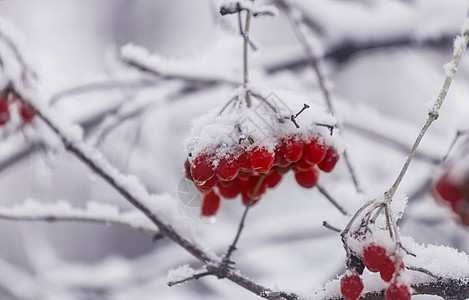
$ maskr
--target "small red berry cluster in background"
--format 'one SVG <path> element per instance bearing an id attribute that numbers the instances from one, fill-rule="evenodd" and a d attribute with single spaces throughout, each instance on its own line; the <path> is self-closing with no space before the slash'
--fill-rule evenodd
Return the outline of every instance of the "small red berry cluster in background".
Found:
<path id="1" fill-rule="evenodd" d="M 441 203 L 448 206 L 459 216 L 462 223 L 469 226 L 469 170 L 463 177 L 459 176 L 451 176 L 450 172 L 445 173 L 444 175 L 440 177 L 434 186 L 433 193 L 436 199 Z"/>
<path id="2" fill-rule="evenodd" d="M 19 101 L 17 97 L 12 93 L 8 93 L 8 94 L 0 92 L 0 126 L 6 125 L 11 119 L 11 107 L 14 105 L 18 105 L 18 112 L 22 121 L 26 123 L 30 122 L 34 118 L 35 114 L 33 110 L 21 101 Z"/>
<path id="3" fill-rule="evenodd" d="M 319 170 L 326 172 L 332 172 L 340 156 L 334 147 L 325 145 L 318 136 L 305 139 L 296 134 L 279 140 L 274 151 L 269 151 L 266 147 L 253 145 L 246 147 L 240 147 L 232 153 L 225 154 L 220 160 L 214 153 L 204 153 L 188 159 L 185 165 L 187 178 L 193 180 L 197 188 L 204 196 L 201 212 L 203 216 L 211 216 L 215 215 L 220 205 L 221 197 L 228 199 L 234 198 L 241 194 L 244 205 L 255 205 L 268 188 L 274 188 L 281 180 L 284 174 L 291 170 L 295 173 L 296 180 L 299 185 L 306 188 L 311 188 L 315 186 L 319 177 Z"/>
<path id="4" fill-rule="evenodd" d="M 388 286 L 385 293 L 385 299 L 390 300 L 411 300 L 411 292 L 409 286 L 400 280 L 400 276 L 404 269 L 405 268 L 401 260 L 399 264 L 399 270 L 396 271 L 396 256 L 388 254 L 385 248 L 375 243 L 368 243 L 363 250 L 363 264 L 370 272 L 379 272 L 382 279 L 386 282 L 391 282 Z M 357 273 L 348 272 L 341 280 L 341 292 L 345 299 L 350 300 L 355 300 L 359 298 L 364 287 L 361 279 Z"/>

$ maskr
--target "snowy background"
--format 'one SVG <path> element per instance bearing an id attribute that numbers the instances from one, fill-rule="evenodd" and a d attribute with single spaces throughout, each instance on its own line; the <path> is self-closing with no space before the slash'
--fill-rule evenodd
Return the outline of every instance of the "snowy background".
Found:
<path id="1" fill-rule="evenodd" d="M 221 76 L 235 74 L 241 81 L 242 49 L 235 16 L 222 17 L 217 14 L 217 5 L 209 1 L 41 0 L 0 0 L 0 17 L 10 21 L 23 34 L 25 50 L 39 73 L 42 91 L 50 97 L 63 90 L 88 83 L 110 80 L 138 81 L 143 79 L 152 83 L 150 88 L 104 89 L 63 98 L 54 106 L 66 119 L 87 122 L 86 136 L 120 171 L 136 175 L 152 193 L 166 192 L 178 199 L 178 186 L 183 177 L 184 145 L 192 119 L 229 100 L 234 87 L 222 85 L 181 90 L 180 82 L 141 76 L 119 62 L 120 48 L 130 42 L 185 64 L 191 62 Z M 339 122 L 343 124 L 343 135 L 353 163 L 368 194 L 380 194 L 391 185 L 426 117 L 428 109 L 441 87 L 445 74 L 443 65 L 452 58 L 452 41 L 464 20 L 466 0 L 305 1 L 294 0 L 317 31 L 326 59 L 324 66 L 331 85 Z M 0 294 L 2 299 L 232 299 L 259 299 L 228 281 L 209 277 L 174 287 L 166 286 L 168 270 L 186 264 L 196 268 L 202 266 L 183 250 L 166 239 L 153 242 L 150 235 L 121 227 L 76 223 L 40 223 L 1 221 L 0 225 Z M 343 272 L 345 254 L 338 234 L 324 228 L 321 222 L 343 224 L 340 214 L 318 191 L 300 188 L 290 173 L 277 188 L 268 192 L 260 203 L 250 211 L 246 228 L 234 257 L 237 267 L 251 278 L 265 286 L 307 294 Z M 0 206 L 9 206 L 22 203 L 29 197 L 48 204 L 63 200 L 84 208 L 89 200 L 117 205 L 124 211 L 132 208 L 120 196 L 71 155 L 59 150 L 45 150 L 34 143 L 34 124 L 22 132 L 2 138 L 0 145 Z M 467 55 L 463 60 L 437 122 L 430 129 L 398 192 L 409 195 L 409 203 L 401 225 L 402 234 L 412 236 L 417 242 L 451 246 L 467 253 L 469 246 L 468 232 L 447 209 L 438 205 L 428 191 L 428 181 L 442 171 L 438 161 L 445 155 L 457 130 L 468 129 L 469 101 L 469 59 Z M 302 93 L 315 102 L 324 105 L 314 73 L 304 61 L 305 55 L 284 14 L 254 19 L 251 34 L 260 49 L 252 55 L 252 80 L 268 80 L 269 85 Z M 199 209 L 178 204 L 193 220 L 201 241 L 216 253 L 222 254 L 233 238 L 243 211 L 240 199 L 223 202 L 215 224 L 208 224 L 199 219 Z M 320 182 L 351 212 L 364 200 L 356 197 L 344 163 L 340 161 L 335 171 L 321 177 Z M 146 104 L 143 112 L 101 136 L 102 128 L 90 117 L 103 109 L 126 103 L 131 111 L 133 102 Z M 11 154 L 35 145 L 34 151 L 15 160 Z M 415 299 L 434 299 L 428 296 L 415 296 Z M 113 118 L 103 120 L 112 125 Z"/>

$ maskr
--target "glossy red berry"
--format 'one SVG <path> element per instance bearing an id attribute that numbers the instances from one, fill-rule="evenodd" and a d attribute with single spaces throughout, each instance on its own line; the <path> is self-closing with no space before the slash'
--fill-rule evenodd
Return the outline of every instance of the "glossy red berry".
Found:
<path id="1" fill-rule="evenodd" d="M 10 119 L 11 118 L 10 113 L 8 102 L 4 98 L 0 96 L 0 126 L 6 124 Z"/>
<path id="2" fill-rule="evenodd" d="M 225 198 L 229 199 L 234 198 L 240 194 L 243 187 L 243 185 L 239 179 L 235 178 L 234 180 L 227 182 L 219 181 L 217 185 L 218 186 L 219 194 L 224 198 Z"/>
<path id="3" fill-rule="evenodd" d="M 438 193 L 441 198 L 453 204 L 459 201 L 462 197 L 461 189 L 460 188 L 458 184 L 450 179 L 448 174 L 446 174 L 438 181 L 435 187 L 436 192 Z"/>
<path id="4" fill-rule="evenodd" d="M 34 118 L 35 114 L 35 112 L 28 106 L 22 102 L 20 102 L 19 111 L 21 117 L 24 122 L 29 122 Z"/>
<path id="5" fill-rule="evenodd" d="M 250 158 L 250 152 L 248 151 L 243 150 L 243 151 L 238 158 L 238 164 L 241 171 L 247 172 L 251 172 L 252 170 L 252 168 Z"/>
<path id="6" fill-rule="evenodd" d="M 291 137 L 283 140 L 280 147 L 280 154 L 283 159 L 287 162 L 292 163 L 296 162 L 301 158 L 303 154 L 304 142 L 300 139 L 297 137 Z"/>
<path id="7" fill-rule="evenodd" d="M 203 200 L 201 211 L 202 216 L 211 216 L 215 215 L 218 210 L 220 206 L 220 198 L 213 190 L 204 195 Z"/>
<path id="8" fill-rule="evenodd" d="M 313 168 L 314 168 L 314 164 L 312 164 L 306 161 L 304 157 L 304 155 L 299 161 L 295 163 L 293 167 L 293 171 L 296 173 L 298 172 L 302 172 L 310 170 Z"/>
<path id="9" fill-rule="evenodd" d="M 274 158 L 272 154 L 266 148 L 260 147 L 255 147 L 252 151 L 250 155 L 250 160 L 252 169 L 257 172 L 262 173 L 268 173 L 272 167 L 273 166 Z"/>
<path id="10" fill-rule="evenodd" d="M 373 243 L 364 248 L 363 257 L 363 262 L 366 267 L 372 272 L 376 272 L 380 271 L 381 266 L 384 264 L 386 257 L 386 252 L 385 248 L 382 247 Z"/>
<path id="11" fill-rule="evenodd" d="M 387 288 L 385 294 L 385 299 L 388 300 L 410 300 L 411 298 L 411 294 L 410 290 L 408 286 L 404 284 L 395 283 L 391 283 Z"/>
<path id="12" fill-rule="evenodd" d="M 193 179 L 196 183 L 200 183 L 202 184 L 214 177 L 215 173 L 211 165 L 211 161 L 209 159 L 207 155 L 200 155 L 193 160 L 191 164 L 191 175 Z"/>
<path id="13" fill-rule="evenodd" d="M 239 170 L 239 167 L 237 162 L 231 158 L 222 158 L 219 163 L 216 169 L 216 175 L 220 180 L 227 181 L 233 180 L 238 174 Z"/>
<path id="14" fill-rule="evenodd" d="M 321 162 L 326 156 L 327 150 L 326 146 L 321 142 L 320 142 L 315 139 L 304 145 L 304 148 L 303 157 L 305 161 L 311 164 L 317 164 Z"/>
<path id="15" fill-rule="evenodd" d="M 383 280 L 387 282 L 391 281 L 395 273 L 395 261 L 393 257 L 386 256 L 384 262 L 380 267 L 380 275 Z M 401 261 L 400 268 L 401 269 L 405 268 Z"/>
<path id="16" fill-rule="evenodd" d="M 330 147 L 327 151 L 326 155 L 322 161 L 318 164 L 318 166 L 322 171 L 327 172 L 327 173 L 332 171 L 340 157 L 335 149 L 336 148 Z"/>
<path id="17" fill-rule="evenodd" d="M 359 275 L 355 273 L 350 273 L 352 274 L 347 274 L 342 277 L 340 281 L 340 289 L 343 296 L 346 300 L 355 300 L 359 299 L 364 287 L 363 282 Z"/>
<path id="18" fill-rule="evenodd" d="M 273 188 L 278 185 L 282 178 L 282 176 L 276 169 L 272 169 L 269 173 L 265 178 L 264 180 L 266 185 L 270 188 Z"/>
<path id="19" fill-rule="evenodd" d="M 242 196 L 243 204 L 246 205 L 253 205 L 257 203 L 261 198 L 262 194 L 265 193 L 267 185 L 266 185 L 265 181 L 262 181 L 256 193 L 254 194 L 256 187 L 258 184 L 259 180 L 261 180 L 261 176 L 251 176 L 244 186 L 244 190 L 242 192 Z"/>
<path id="20" fill-rule="evenodd" d="M 307 171 L 301 172 L 299 172 L 295 174 L 295 178 L 298 184 L 303 187 L 307 188 L 311 188 L 315 186 L 318 180 L 319 176 L 319 171 L 315 168 L 312 169 Z"/>
<path id="21" fill-rule="evenodd" d="M 251 173 L 246 172 L 242 171 L 239 171 L 238 174 L 237 179 L 238 179 L 242 182 L 246 182 L 251 177 Z"/>
<path id="22" fill-rule="evenodd" d="M 201 193 L 205 194 L 212 190 L 212 188 L 216 185 L 217 181 L 216 177 L 212 177 L 212 178 L 203 183 L 195 183 L 196 187 Z"/>

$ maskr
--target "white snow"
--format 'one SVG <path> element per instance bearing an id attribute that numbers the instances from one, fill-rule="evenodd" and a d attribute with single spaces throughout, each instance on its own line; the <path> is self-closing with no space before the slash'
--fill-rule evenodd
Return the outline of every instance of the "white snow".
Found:
<path id="1" fill-rule="evenodd" d="M 275 148 L 282 138 L 294 135 L 298 135 L 305 140 L 309 140 L 314 136 L 319 136 L 326 144 L 335 146 L 339 152 L 344 148 L 340 140 L 334 133 L 331 137 L 328 128 L 315 124 L 335 125 L 335 119 L 325 112 L 325 108 L 312 102 L 308 97 L 284 90 L 270 90 L 260 85 L 252 85 L 254 91 L 262 95 L 269 103 L 269 105 L 251 95 L 252 107 L 248 108 L 242 89 L 235 91 L 230 99 L 235 100 L 227 100 L 204 115 L 194 120 L 189 136 L 186 140 L 186 152 L 191 154 L 191 160 L 203 153 L 213 153 L 215 158 L 212 164 L 217 165 L 217 160 L 229 154 L 236 158 L 241 152 L 243 145 L 249 149 L 255 147 L 264 147 L 273 153 Z M 310 107 L 305 110 L 296 118 L 299 128 L 295 127 L 294 123 L 289 120 L 291 115 L 296 115 L 303 107 L 307 103 Z M 249 144 L 246 140 L 248 136 L 252 138 L 254 144 Z M 244 140 L 240 146 L 240 139 Z"/>
<path id="2" fill-rule="evenodd" d="M 56 203 L 42 203 L 33 199 L 27 199 L 24 203 L 15 205 L 11 207 L 0 207 L 0 218 L 13 218 L 30 220 L 53 219 L 67 221 L 73 221 L 77 219 L 84 221 L 96 222 L 112 224 L 112 223 L 125 225 L 138 230 L 152 232 L 156 232 L 156 226 L 152 223 L 140 212 L 136 210 L 132 210 L 127 212 L 120 212 L 117 207 L 109 204 L 105 204 L 93 201 L 88 202 L 85 208 L 80 208 L 72 207 L 70 203 L 65 201 L 60 201 Z"/>
<path id="3" fill-rule="evenodd" d="M 187 264 L 180 266 L 176 268 L 172 268 L 168 271 L 167 280 L 168 283 L 171 282 L 179 281 L 185 279 L 194 275 L 196 271 Z"/>

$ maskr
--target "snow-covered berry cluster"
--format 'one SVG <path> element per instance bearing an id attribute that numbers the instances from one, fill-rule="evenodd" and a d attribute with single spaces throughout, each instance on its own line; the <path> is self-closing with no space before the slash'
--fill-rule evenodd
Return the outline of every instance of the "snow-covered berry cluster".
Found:
<path id="1" fill-rule="evenodd" d="M 22 121 L 26 123 L 30 122 L 34 118 L 35 114 L 33 110 L 21 101 L 12 93 L 0 92 L 0 126 L 6 125 L 11 119 L 12 111 L 17 111 Z"/>
<path id="2" fill-rule="evenodd" d="M 441 204 L 449 206 L 453 212 L 457 214 L 464 225 L 469 225 L 469 169 L 465 170 L 453 168 L 444 173 L 436 182 L 434 186 L 433 193 L 435 197 Z"/>
<path id="3" fill-rule="evenodd" d="M 322 107 L 292 102 L 299 110 L 303 107 L 310 108 L 292 120 L 293 115 L 280 112 L 271 106 L 263 107 L 262 103 L 255 107 L 248 107 L 242 103 L 223 113 L 218 109 L 210 112 L 196 121 L 190 138 L 187 144 L 189 156 L 185 165 L 187 178 L 193 180 L 198 190 L 203 194 L 202 215 L 207 217 L 215 215 L 220 206 L 221 198 L 231 199 L 240 195 L 244 205 L 255 205 L 268 189 L 276 187 L 288 171 L 292 170 L 299 185 L 306 188 L 313 188 L 318 180 L 320 171 L 331 172 L 339 159 L 338 144 L 331 135 L 334 119 L 323 111 Z"/>
<path id="4" fill-rule="evenodd" d="M 379 272 L 383 281 L 389 283 L 386 290 L 385 295 L 385 300 L 411 300 L 411 291 L 409 286 L 402 279 L 402 274 L 404 271 L 404 265 L 401 259 L 397 258 L 394 254 L 388 252 L 385 247 L 373 242 L 366 244 L 363 249 L 363 255 L 362 260 L 365 267 L 372 272 Z M 349 270 L 341 279 L 340 284 L 342 296 L 347 300 L 358 300 L 364 288 L 364 284 L 357 271 Z M 399 266 L 396 271 L 397 264 Z"/>

